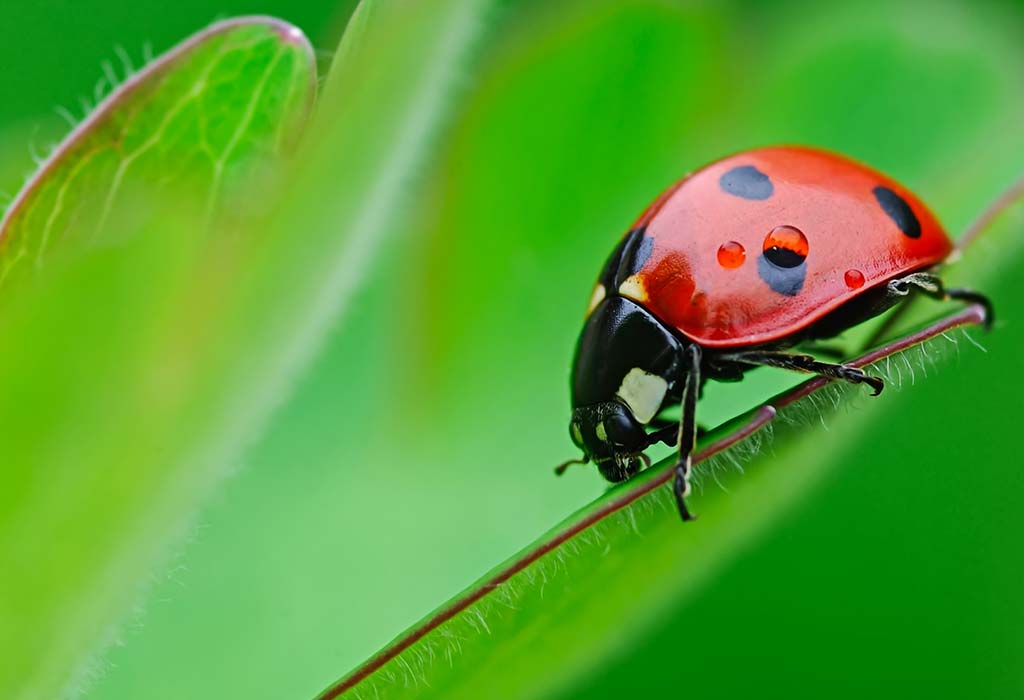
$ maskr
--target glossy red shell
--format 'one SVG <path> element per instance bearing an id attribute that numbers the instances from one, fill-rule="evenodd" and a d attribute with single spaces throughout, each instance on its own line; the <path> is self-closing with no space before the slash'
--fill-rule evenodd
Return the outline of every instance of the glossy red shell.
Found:
<path id="1" fill-rule="evenodd" d="M 843 156 L 805 147 L 774 147 L 743 152 L 708 165 L 681 180 L 656 199 L 636 223 L 654 243 L 649 256 L 627 283 L 620 285 L 619 293 L 640 303 L 667 324 L 701 345 L 712 347 L 744 346 L 778 340 L 800 331 L 854 297 L 903 274 L 930 267 L 946 258 L 953 245 L 934 216 L 916 196 L 888 177 Z M 794 256 L 804 255 L 799 289 L 769 282 L 780 269 L 765 261 L 766 238 L 778 227 L 792 227 L 797 233 L 781 228 L 769 242 L 796 240 Z M 768 196 L 747 197 L 728 192 L 722 176 L 740 169 L 754 173 L 770 182 Z M 919 235 L 911 238 L 885 209 L 876 191 L 882 187 L 901 198 L 919 224 Z M 736 261 L 738 250 L 746 251 L 742 263 Z"/>

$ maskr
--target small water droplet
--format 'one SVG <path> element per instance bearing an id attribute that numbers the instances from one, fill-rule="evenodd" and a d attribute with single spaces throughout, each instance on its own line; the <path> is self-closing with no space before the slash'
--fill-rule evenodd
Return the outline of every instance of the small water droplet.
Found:
<path id="1" fill-rule="evenodd" d="M 855 269 L 851 269 L 845 272 L 844 279 L 847 286 L 851 289 L 857 289 L 863 286 L 865 278 L 861 271 Z"/>
<path id="2" fill-rule="evenodd" d="M 730 269 L 734 269 L 740 267 L 743 263 L 745 259 L 745 249 L 740 243 L 733 241 L 728 241 L 720 246 L 717 252 L 717 258 L 720 265 L 725 268 Z"/>

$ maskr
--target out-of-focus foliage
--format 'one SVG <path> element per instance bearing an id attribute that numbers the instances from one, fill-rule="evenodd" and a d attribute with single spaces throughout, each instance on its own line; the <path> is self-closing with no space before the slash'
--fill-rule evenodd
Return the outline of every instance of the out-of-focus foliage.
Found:
<path id="1" fill-rule="evenodd" d="M 194 156 L 180 144 L 213 148 L 212 134 L 237 123 L 224 154 L 277 143 L 282 129 L 295 122 L 296 94 L 311 93 L 314 77 L 311 51 L 300 33 L 281 22 L 253 19 L 210 34 L 116 102 L 109 115 L 126 133 L 97 120 L 97 131 L 79 135 L 100 154 L 149 129 L 154 159 L 137 158 L 130 178 L 66 177 L 55 199 L 96 201 L 119 183 L 124 195 L 98 218 L 74 216 L 61 229 L 65 239 L 79 240 L 77 224 L 90 233 L 102 222 L 102 243 L 64 257 L 46 253 L 39 275 L 22 275 L 4 298 L 3 419 L 6 457 L 2 530 L 3 570 L 24 573 L 3 579 L 3 696 L 50 698 L 82 672 L 82 662 L 116 631 L 113 625 L 136 603 L 140 589 L 205 497 L 224 476 L 315 351 L 330 321 L 344 309 L 364 265 L 401 208 L 402 184 L 428 149 L 431 135 L 449 108 L 443 97 L 452 84 L 453 67 L 476 37 L 475 9 L 452 2 L 410 12 L 394 7 L 368 7 L 355 18 L 303 151 L 291 162 L 276 160 L 277 177 L 261 174 L 245 193 L 223 201 L 208 236 L 213 184 L 229 190 L 228 169 L 238 161 L 225 156 L 225 178 L 203 178 L 205 159 L 194 157 L 196 178 L 173 179 L 174 166 Z M 204 90 L 224 89 L 220 70 L 234 77 L 228 94 L 248 93 L 247 100 L 217 102 L 182 118 L 164 118 L 175 110 L 159 110 L 146 121 L 148 82 L 157 79 L 200 101 Z M 60 179 L 73 161 L 87 175 L 92 159 L 73 159 L 71 147 L 23 201 L 48 192 L 48 174 Z M 41 217 L 28 217 L 21 240 L 33 241 Z M 276 73 L 296 59 L 301 67 Z M 173 138 L 191 130 L 195 139 Z M 235 45 L 252 54 L 240 59 Z M 280 50 L 262 51 L 266 41 Z M 380 76 L 402 76 L 387 84 Z"/>
<path id="2" fill-rule="evenodd" d="M 360 266 L 365 280 L 346 321 L 246 460 L 249 464 L 203 512 L 191 539 L 101 667 L 104 676 L 89 693 L 94 698 L 309 697 L 445 599 L 602 490 L 597 474 L 583 470 L 555 482 L 549 467 L 572 453 L 565 431 L 567 366 L 596 269 L 624 227 L 664 185 L 710 158 L 760 143 L 801 142 L 837 149 L 881 167 L 920 192 L 955 233 L 1021 169 L 1024 140 L 1024 22 L 1018 5 L 993 3 L 690 3 L 638 0 L 629 2 L 508 3 L 476 17 L 480 51 L 451 57 L 456 87 L 439 96 L 451 120 L 392 193 L 419 203 L 413 215 L 379 224 L 379 263 Z M 692 537 L 694 548 L 714 528 L 751 528 L 745 547 L 733 552 L 684 597 L 670 583 L 692 560 L 659 559 L 663 580 L 636 548 L 621 548 L 623 575 L 667 591 L 652 619 L 620 619 L 597 604 L 574 633 L 633 640 L 590 659 L 591 667 L 562 686 L 565 698 L 677 693 L 730 698 L 783 687 L 794 697 L 855 697 L 871 692 L 1014 697 L 1024 685 L 1019 668 L 1021 602 L 1014 589 L 1024 565 L 1013 536 L 1024 524 L 1017 503 L 1024 483 L 1012 466 L 1021 369 L 1015 307 L 1024 301 L 1024 282 L 1010 270 L 982 277 L 1004 321 L 983 341 L 989 353 L 967 350 L 900 393 L 856 402 L 854 414 L 795 430 L 759 457 L 773 466 L 730 477 L 734 500 L 707 481 L 705 498 L 729 510 L 687 529 L 641 530 L 639 538 Z M 290 261 L 277 290 L 314 286 L 294 271 L 334 255 L 322 227 L 355 225 L 346 218 L 371 191 L 373 153 L 404 153 L 393 127 L 420 116 L 407 76 L 437 57 L 398 30 L 390 47 L 407 46 L 409 61 L 389 70 L 358 62 L 329 105 L 347 139 L 318 154 L 272 228 L 280 242 L 252 263 L 269 280 L 277 257 Z M 163 36 L 163 46 L 210 18 L 189 3 L 174 11 L 88 0 L 98 17 L 122 17 L 116 40 L 129 46 Z M 710 425 L 748 408 L 787 380 L 765 371 L 738 386 L 710 386 L 701 414 Z M 331 9 L 298 0 L 273 9 L 315 35 L 337 33 Z M 35 109 L 91 91 L 91 83 L 55 72 L 32 87 Z M 1024 223 L 1018 209 L 1006 222 L 1003 237 L 979 241 L 979 256 L 1013 261 Z M 69 31 L 53 51 L 102 72 L 93 35 Z M 756 497 L 803 479 L 785 516 Z M 40 29 L 34 27 L 4 65 L 21 66 L 38 48 Z M 551 688 L 527 664 L 504 671 L 533 688 Z M 261 343 L 282 339 L 285 325 L 269 324 Z M 536 603 L 538 637 L 545 635 L 543 600 Z M 345 116 L 343 96 L 355 95 L 356 116 Z M 964 264 L 960 282 L 972 281 L 976 257 Z M 479 642 L 499 649 L 508 641 L 497 633 Z M 232 12 L 263 10 L 232 0 Z M 155 34 L 157 16 L 175 33 Z"/>
<path id="3" fill-rule="evenodd" d="M 50 697 L 68 682 L 68 670 L 108 635 L 111 618 L 124 611 L 123 598 L 137 594 L 140 581 L 158 560 L 177 515 L 225 465 L 204 463 L 203 452 L 220 452 L 218 432 L 205 437 L 199 425 L 180 426 L 192 420 L 216 424 L 215 412 L 194 407 L 217 364 L 207 343 L 217 338 L 220 286 L 233 275 L 223 240 L 202 241 L 202 232 L 220 207 L 234 205 L 224 192 L 240 185 L 245 164 L 265 163 L 305 125 L 315 91 L 315 70 L 307 42 L 289 25 L 256 21 L 220 24 L 129 82 L 46 163 L 5 215 L 0 233 L 0 282 L 4 282 L 0 384 L 5 469 L 0 490 L 0 570 L 11 572 L 0 585 L 0 656 L 0 695 L 17 698 Z M 218 260 L 214 269 L 198 260 Z M 200 258 L 198 245 L 211 248 Z"/>
<path id="4" fill-rule="evenodd" d="M 87 119 L 82 121 L 64 145 L 56 151 L 6 212 L 0 230 L 0 285 L 14 270 L 43 267 L 54 249 L 66 244 L 110 245 L 106 237 L 111 215 L 123 209 L 142 182 L 166 189 L 167 200 L 195 190 L 200 205 L 210 217 L 222 206 L 226 190 L 244 180 L 245 166 L 272 158 L 297 142 L 315 99 L 316 76 L 310 47 L 300 32 L 287 24 L 221 23 L 215 31 L 202 34 L 140 74 L 120 76 L 112 72 L 105 78 L 117 91 Z"/>

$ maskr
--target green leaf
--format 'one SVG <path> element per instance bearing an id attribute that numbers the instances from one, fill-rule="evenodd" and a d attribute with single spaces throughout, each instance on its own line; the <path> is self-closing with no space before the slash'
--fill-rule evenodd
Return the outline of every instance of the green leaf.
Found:
<path id="1" fill-rule="evenodd" d="M 179 315 L 195 307 L 196 295 L 213 292 L 187 270 L 207 245 L 217 259 L 225 246 L 204 240 L 209 216 L 288 145 L 293 146 L 311 108 L 316 82 L 311 49 L 299 30 L 275 19 L 246 18 L 218 23 L 194 36 L 127 80 L 58 147 L 9 208 L 3 221 L 0 282 L 5 281 L 1 385 L 5 464 L 0 495 L 0 570 L 19 573 L 0 582 L 0 655 L 0 696 L 15 698 L 55 697 L 87 655 L 109 640 L 115 622 L 129 610 L 162 548 L 203 494 L 200 475 L 215 476 L 225 465 L 198 465 L 183 458 L 197 447 L 167 431 L 188 401 L 188 392 L 205 368 L 199 361 L 202 323 Z M 166 353 L 183 342 L 185 349 L 177 364 Z"/>
<path id="2" fill-rule="evenodd" d="M 6 211 L 0 227 L 0 287 L 15 268 L 40 268 L 55 248 L 68 243 L 95 243 L 103 234 L 111 216 L 140 186 L 165 188 L 178 194 L 185 189 L 199 192 L 211 212 L 227 190 L 242 180 L 250 169 L 295 143 L 311 108 L 316 84 L 311 49 L 299 30 L 276 20 L 244 19 L 218 23 L 190 38 L 123 82 L 51 154 Z"/>
<path id="3" fill-rule="evenodd" d="M 366 3 L 354 17 L 328 80 L 319 116 L 286 178 L 259 179 L 248 193 L 226 199 L 216 226 L 229 235 L 205 236 L 210 198 L 188 199 L 207 156 L 200 148 L 181 183 L 140 183 L 108 208 L 105 203 L 115 180 L 97 176 L 98 192 L 75 191 L 84 208 L 67 226 L 66 239 L 87 236 L 101 223 L 104 245 L 85 255 L 65 256 L 7 294 L 2 315 L 4 344 L 0 351 L 0 415 L 10 467 L 3 473 L 0 568 L 21 573 L 4 579 L 0 593 L 0 652 L 6 657 L 0 676 L 0 696 L 19 698 L 48 697 L 87 680 L 91 669 L 80 662 L 108 641 L 171 543 L 179 541 L 197 507 L 227 473 L 316 350 L 321 338 L 345 306 L 373 252 L 404 210 L 403 185 L 424 159 L 447 110 L 456 72 L 478 37 L 483 3 L 439 2 L 408 8 L 402 3 Z M 211 100 L 220 120 L 235 118 L 277 138 L 281 118 L 272 105 L 302 106 L 313 76 L 309 48 L 295 30 L 275 20 L 235 20 L 246 47 L 268 40 L 297 54 L 305 69 L 281 74 L 306 81 L 303 87 L 266 83 L 244 52 L 221 64 L 234 81 L 249 75 L 251 96 L 286 95 L 250 111 L 251 99 Z M 196 125 L 181 142 L 186 160 L 203 130 Z M 174 175 L 177 158 L 169 157 L 146 174 Z M 259 138 L 219 139 L 229 154 L 235 142 L 253 149 Z M 234 95 L 236 87 L 206 78 L 190 85 L 220 85 Z M 260 202 L 251 216 L 236 209 L 245 201 Z M 261 53 L 268 65 L 278 65 L 279 51 Z M 189 131 L 178 122 L 164 134 Z M 215 167 L 204 184 L 218 185 Z M 44 177 L 31 189 L 46 191 Z"/>
<path id="4" fill-rule="evenodd" d="M 699 525 L 682 526 L 668 484 L 673 476 L 675 459 L 671 456 L 579 511 L 427 617 L 321 695 L 320 699 L 431 696 L 469 699 L 483 696 L 496 687 L 511 697 L 547 697 L 580 683 L 598 660 L 608 658 L 648 628 L 671 603 L 693 593 L 828 468 L 829 462 L 812 458 L 821 448 L 821 439 L 807 439 L 805 425 L 810 417 L 829 414 L 849 387 L 833 387 L 815 378 L 716 431 L 695 458 L 695 477 L 708 488 L 700 503 Z M 965 325 L 979 325 L 985 316 L 979 307 L 971 307 L 850 363 L 858 367 L 886 360 L 872 371 L 896 379 L 888 365 L 917 345 Z M 865 411 L 842 420 L 842 440 L 866 426 L 877 412 Z M 776 419 L 778 408 L 784 421 L 772 449 L 763 451 L 759 433 Z M 724 468 L 731 464 L 744 464 L 745 475 Z M 824 403 L 815 393 L 828 388 Z M 637 562 L 643 562 L 643 576 L 637 576 Z M 787 472 L 784 465 L 804 465 Z"/>

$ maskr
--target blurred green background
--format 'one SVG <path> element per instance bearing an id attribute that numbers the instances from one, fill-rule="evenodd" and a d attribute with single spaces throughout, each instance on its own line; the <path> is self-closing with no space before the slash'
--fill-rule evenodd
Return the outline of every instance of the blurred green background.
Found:
<path id="1" fill-rule="evenodd" d="M 712 158 L 753 145 L 793 141 L 829 147 L 867 161 L 915 188 L 955 233 L 1024 168 L 1024 6 L 1006 2 L 835 3 L 803 2 L 537 2 L 504 2 L 488 14 L 486 40 L 463 71 L 451 118 L 411 187 L 418 207 L 382 250 L 345 321 L 237 472 L 204 508 L 168 566 L 141 584 L 137 612 L 117 633 L 119 643 L 95 664 L 89 698 L 310 697 L 445 599 L 604 489 L 596 473 L 581 471 L 556 482 L 549 467 L 573 453 L 566 435 L 568 366 L 583 307 L 598 267 L 625 226 L 669 182 Z M 591 676 L 564 697 L 675 696 L 734 697 L 767 692 L 799 697 L 880 695 L 1018 697 L 1024 692 L 1024 598 L 1021 594 L 1024 479 L 1016 455 L 1024 335 L 1016 309 L 1024 300 L 1024 277 L 1007 267 L 988 286 L 1003 319 L 982 353 L 969 350 L 913 387 L 909 410 L 842 452 L 818 487 L 705 586 L 613 659 L 597 659 Z M 0 112 L 4 191 L 13 192 L 32 165 L 30 142 L 41 146 L 64 133 L 54 105 L 75 106 L 91 89 L 118 44 L 138 59 L 145 41 L 161 51 L 218 16 L 270 12 L 303 27 L 317 48 L 333 50 L 354 3 L 333 1 L 133 3 L 82 0 L 7 7 Z M 783 380 L 759 376 L 741 386 L 709 389 L 708 423 L 748 408 Z M 1011 260 L 1013 251 L 985 249 L 982 255 Z"/>

